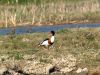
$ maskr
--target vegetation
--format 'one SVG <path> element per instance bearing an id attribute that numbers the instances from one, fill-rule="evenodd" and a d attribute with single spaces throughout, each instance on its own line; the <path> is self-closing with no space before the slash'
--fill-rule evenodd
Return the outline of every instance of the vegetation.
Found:
<path id="1" fill-rule="evenodd" d="M 61 30 L 56 32 L 56 38 L 55 43 L 53 49 L 51 46 L 49 50 L 46 50 L 42 47 L 38 47 L 38 43 L 48 34 L 46 33 L 42 33 L 42 36 L 41 33 L 26 34 L 20 35 L 14 35 L 14 37 L 11 36 L 13 35 L 0 36 L 0 41 L 3 41 L 1 42 L 0 43 L 0 55 L 8 55 L 9 57 L 13 57 L 18 60 L 23 59 L 23 56 L 26 55 L 32 55 L 34 54 L 38 57 L 36 58 L 40 58 L 40 62 L 51 63 L 51 61 L 52 57 L 50 56 L 58 57 L 64 55 L 66 56 L 67 54 L 71 54 L 75 56 L 76 57 L 78 61 L 77 62 L 78 66 L 86 66 L 90 68 L 92 68 L 96 67 L 100 65 L 100 33 L 99 35 L 100 30 L 99 28 L 93 29 L 89 28 L 91 29 L 67 29 Z M 38 40 L 37 38 L 38 36 Z M 47 58 L 48 56 L 48 60 Z"/>
<path id="2" fill-rule="evenodd" d="M 100 5 L 100 1 L 98 0 L 0 0 L 0 27 L 18 26 L 23 25 L 52 25 L 56 24 L 73 23 L 85 23 L 89 22 L 87 23 L 94 22 L 100 22 L 100 9 L 99 11 Z"/>

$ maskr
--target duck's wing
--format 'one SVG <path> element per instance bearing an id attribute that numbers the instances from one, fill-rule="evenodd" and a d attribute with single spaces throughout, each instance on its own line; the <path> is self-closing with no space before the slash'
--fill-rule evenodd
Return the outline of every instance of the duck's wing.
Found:
<path id="1" fill-rule="evenodd" d="M 42 41 L 46 41 L 50 39 L 48 38 L 47 38 Z"/>
<path id="2" fill-rule="evenodd" d="M 41 43 L 40 41 L 39 45 L 41 45 L 45 42 L 49 40 L 49 38 L 44 39 Z"/>

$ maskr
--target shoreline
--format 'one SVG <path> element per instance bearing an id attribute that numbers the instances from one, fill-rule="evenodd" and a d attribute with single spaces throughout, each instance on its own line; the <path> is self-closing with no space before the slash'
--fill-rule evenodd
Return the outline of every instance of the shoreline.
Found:
<path id="1" fill-rule="evenodd" d="M 36 27 L 49 26 L 57 26 L 61 25 L 74 24 L 99 24 L 100 22 L 94 22 L 84 21 L 86 22 L 82 21 L 78 21 L 80 22 L 74 21 L 69 21 L 71 22 L 67 22 L 57 23 L 37 23 L 33 24 L 29 23 L 23 23 L 19 24 L 12 26 L 14 25 L 9 25 L 8 27 L 2 26 L 0 26 L 0 29 L 5 28 L 11 28 L 22 27 L 26 26 L 27 27 L 33 26 L 32 27 L 36 26 Z"/>

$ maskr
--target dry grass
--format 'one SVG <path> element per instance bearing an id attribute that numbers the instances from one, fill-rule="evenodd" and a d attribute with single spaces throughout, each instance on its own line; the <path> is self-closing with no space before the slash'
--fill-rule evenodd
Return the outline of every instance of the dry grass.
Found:
<path id="1" fill-rule="evenodd" d="M 59 0 L 61 1 L 57 0 L 53 0 L 55 1 L 49 0 L 48 2 L 45 0 L 43 1 L 39 0 L 40 2 L 39 4 L 33 2 L 32 4 L 32 2 L 27 4 L 18 4 L 12 5 L 14 4 L 8 4 L 0 5 L 0 27 L 16 26 L 21 25 L 25 25 L 29 24 L 36 25 L 51 25 L 55 24 L 70 23 L 78 23 L 95 22 L 100 22 L 100 9 L 99 11 L 100 5 L 100 1 L 98 0 Z"/>
<path id="2" fill-rule="evenodd" d="M 67 54 L 71 54 L 76 57 L 78 61 L 77 60 L 77 65 L 81 67 L 95 68 L 96 67 L 100 65 L 100 36 L 99 32 L 100 34 L 100 29 L 98 28 L 94 29 L 66 29 L 58 31 L 57 30 L 55 43 L 53 49 L 51 46 L 50 50 L 45 50 L 41 47 L 39 47 L 37 46 L 39 42 L 40 41 L 48 35 L 47 33 L 36 33 L 30 34 L 16 35 L 0 36 L 0 41 L 4 41 L 0 43 L 0 55 L 5 55 L 5 54 L 10 56 L 12 57 L 13 55 L 16 59 L 20 59 L 23 58 L 23 55 L 31 54 L 29 55 L 35 54 L 40 60 L 42 62 L 50 63 L 52 58 L 52 56 L 57 57 L 61 57 L 62 55 L 66 56 Z M 26 41 L 24 40 L 23 42 L 23 39 L 27 39 Z M 48 58 L 48 59 L 45 58 L 49 57 Z M 38 36 L 38 40 L 37 38 Z"/>

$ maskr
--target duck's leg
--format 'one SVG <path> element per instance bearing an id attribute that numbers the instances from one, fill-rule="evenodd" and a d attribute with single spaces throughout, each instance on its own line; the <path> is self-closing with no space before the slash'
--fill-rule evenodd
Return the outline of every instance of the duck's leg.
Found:
<path id="1" fill-rule="evenodd" d="M 49 45 L 48 47 L 48 51 L 50 49 Z"/>
<path id="2" fill-rule="evenodd" d="M 54 44 L 52 44 L 51 47 L 52 48 L 54 49 Z"/>

